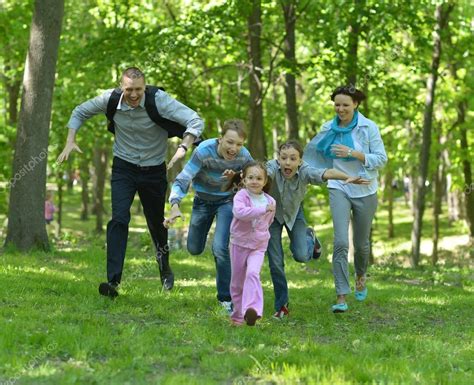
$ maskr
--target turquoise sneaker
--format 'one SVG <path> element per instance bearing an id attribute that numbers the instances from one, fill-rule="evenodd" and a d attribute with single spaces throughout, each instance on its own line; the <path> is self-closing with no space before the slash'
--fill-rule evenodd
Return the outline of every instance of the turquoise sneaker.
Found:
<path id="1" fill-rule="evenodd" d="M 348 310 L 348 306 L 347 303 L 340 303 L 332 306 L 332 312 L 335 313 L 342 313 L 347 311 Z"/>
<path id="2" fill-rule="evenodd" d="M 364 301 L 367 298 L 368 290 L 366 286 L 362 291 L 355 290 L 355 296 L 356 300 L 360 301 Z"/>

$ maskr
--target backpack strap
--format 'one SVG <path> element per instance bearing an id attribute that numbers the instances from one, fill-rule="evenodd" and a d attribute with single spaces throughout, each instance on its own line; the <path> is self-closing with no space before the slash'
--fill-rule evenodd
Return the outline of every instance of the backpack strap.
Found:
<path id="1" fill-rule="evenodd" d="M 164 118 L 159 114 L 156 104 L 155 99 L 155 95 L 159 90 L 164 91 L 164 88 L 148 85 L 145 90 L 145 107 L 148 114 L 151 120 L 164 129 L 168 132 L 168 138 L 177 137 L 182 138 L 186 128 L 177 122 Z"/>
<path id="2" fill-rule="evenodd" d="M 113 118 L 117 109 L 118 105 L 122 92 L 121 88 L 117 88 L 113 90 L 108 102 L 106 110 L 106 115 L 108 122 L 108 129 L 111 133 L 115 134 L 115 128 Z"/>

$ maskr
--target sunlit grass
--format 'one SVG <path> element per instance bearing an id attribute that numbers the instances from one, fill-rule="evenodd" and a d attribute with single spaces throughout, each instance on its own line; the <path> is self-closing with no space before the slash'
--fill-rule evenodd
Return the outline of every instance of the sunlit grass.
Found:
<path id="1" fill-rule="evenodd" d="M 386 241 L 383 208 L 373 234 L 375 243 L 384 245 L 388 257 L 369 269 L 369 297 L 363 304 L 348 296 L 349 312 L 337 316 L 329 311 L 335 297 L 330 261 L 331 245 L 331 224 L 319 222 L 328 211 L 307 209 L 307 217 L 323 239 L 325 254 L 320 261 L 302 265 L 292 261 L 285 236 L 286 267 L 289 284 L 291 317 L 283 323 L 272 319 L 273 291 L 267 261 L 262 270 L 265 305 L 264 316 L 256 328 L 231 326 L 216 301 L 214 260 L 208 249 L 202 256 L 190 256 L 183 248 L 172 251 L 171 259 L 176 278 L 176 287 L 171 293 L 161 290 L 158 271 L 142 215 L 132 215 L 132 226 L 141 231 L 131 231 L 120 296 L 114 301 L 98 296 L 97 284 L 105 279 L 105 236 L 94 234 L 94 216 L 86 222 L 78 220 L 79 194 L 67 195 L 66 208 L 72 214 L 65 219 L 63 236 L 54 242 L 50 253 L 19 254 L 12 251 L 0 255 L 0 383 L 33 384 L 310 384 L 473 384 L 474 324 L 472 317 L 474 282 L 469 260 L 456 255 L 456 259 L 442 267 L 433 268 L 425 261 L 419 270 L 407 269 L 395 264 L 396 258 L 407 259 L 397 248 L 409 234 L 410 222 L 398 220 L 395 239 Z M 443 219 L 442 232 L 451 241 L 460 225 L 454 224 L 453 231 Z M 459 245 L 461 252 L 468 252 Z"/>

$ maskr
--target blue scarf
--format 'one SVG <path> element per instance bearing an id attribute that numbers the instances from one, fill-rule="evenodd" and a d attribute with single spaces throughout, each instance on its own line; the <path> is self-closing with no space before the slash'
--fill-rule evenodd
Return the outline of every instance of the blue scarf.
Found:
<path id="1" fill-rule="evenodd" d="M 353 149 L 354 145 L 351 132 L 357 126 L 358 120 L 358 111 L 355 111 L 353 118 L 349 124 L 345 127 L 339 127 L 340 120 L 336 115 L 332 121 L 330 130 L 328 130 L 323 138 L 319 142 L 316 147 L 318 151 L 322 152 L 325 157 L 335 159 L 341 159 L 345 161 L 350 161 L 356 159 L 352 157 L 338 158 L 331 150 L 331 146 L 335 144 L 341 144 Z"/>

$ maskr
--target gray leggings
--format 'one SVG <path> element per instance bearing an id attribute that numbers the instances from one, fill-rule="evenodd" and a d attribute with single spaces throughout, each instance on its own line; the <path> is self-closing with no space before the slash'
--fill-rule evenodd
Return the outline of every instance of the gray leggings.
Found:
<path id="1" fill-rule="evenodd" d="M 348 234 L 351 212 L 352 211 L 353 228 L 354 260 L 355 270 L 357 276 L 365 276 L 367 268 L 370 251 L 370 244 L 369 239 L 372 221 L 376 211 L 378 202 L 376 193 L 371 195 L 359 198 L 350 198 L 344 191 L 336 189 L 329 189 L 330 205 L 332 215 L 334 231 L 333 270 L 336 292 L 337 295 L 345 295 L 351 292 L 349 280 L 348 255 L 349 245 L 349 234 Z"/>

